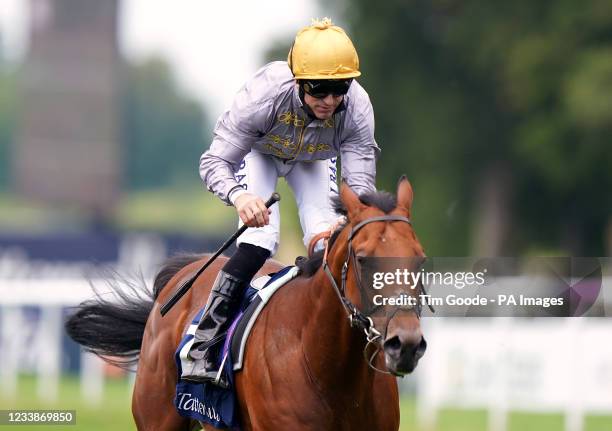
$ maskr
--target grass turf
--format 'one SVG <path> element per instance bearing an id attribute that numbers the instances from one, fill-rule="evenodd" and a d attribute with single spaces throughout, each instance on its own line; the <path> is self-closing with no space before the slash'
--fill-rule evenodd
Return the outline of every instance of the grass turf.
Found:
<path id="1" fill-rule="evenodd" d="M 81 394 L 78 376 L 65 376 L 61 381 L 58 400 L 53 403 L 43 403 L 37 399 L 36 380 L 32 377 L 20 377 L 17 397 L 9 399 L 0 397 L 0 410 L 17 409 L 61 409 L 76 410 L 77 424 L 72 426 L 64 425 L 29 426 L 25 425 L 13 426 L 0 425 L 0 431 L 9 430 L 25 431 L 32 429 L 45 429 L 75 431 L 135 430 L 131 412 L 131 387 L 128 379 L 108 379 L 105 385 L 103 401 L 99 406 L 91 406 Z M 439 412 L 435 430 L 428 431 L 487 431 L 487 415 L 485 410 L 467 410 L 445 409 Z M 562 414 L 538 414 L 514 412 L 508 416 L 508 431 L 564 431 L 564 423 Z M 414 398 L 403 398 L 401 404 L 401 431 L 422 431 L 416 424 L 416 404 Z M 612 416 L 593 416 L 586 417 L 584 431 L 612 431 Z"/>

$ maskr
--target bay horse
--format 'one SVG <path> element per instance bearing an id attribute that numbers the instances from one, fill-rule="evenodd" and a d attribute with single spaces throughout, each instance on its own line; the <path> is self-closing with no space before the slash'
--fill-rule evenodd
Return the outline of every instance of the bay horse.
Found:
<path id="1" fill-rule="evenodd" d="M 325 255 L 301 275 L 275 293 L 256 321 L 247 343 L 243 367 L 235 376 L 242 430 L 357 430 L 396 431 L 399 427 L 399 398 L 396 377 L 412 372 L 426 347 L 420 325 L 420 309 L 391 307 L 374 318 L 362 315 L 362 287 L 356 267 L 361 257 L 423 257 L 424 253 L 409 220 L 413 196 L 412 188 L 406 177 L 401 177 L 395 196 L 377 191 L 360 198 L 344 183 L 340 190 L 340 200 L 346 211 L 347 223 L 336 231 L 330 240 Z M 152 298 L 135 297 L 121 292 L 121 302 L 112 302 L 101 297 L 83 304 L 67 322 L 66 329 L 73 339 L 109 361 L 124 366 L 138 362 L 132 402 L 132 411 L 138 430 L 174 431 L 198 429 L 200 425 L 178 415 L 173 404 L 177 374 L 174 353 L 191 319 L 204 305 L 216 275 L 224 263 L 222 258 L 212 265 L 164 318 L 158 311 L 181 281 L 193 274 L 206 260 L 200 256 L 171 258 L 156 277 Z M 279 271 L 281 264 L 269 260 L 262 269 L 261 274 Z M 375 348 L 368 363 L 365 352 Z M 412 289 L 412 296 L 418 295 L 418 290 Z M 205 423 L 205 430 L 215 429 Z"/>

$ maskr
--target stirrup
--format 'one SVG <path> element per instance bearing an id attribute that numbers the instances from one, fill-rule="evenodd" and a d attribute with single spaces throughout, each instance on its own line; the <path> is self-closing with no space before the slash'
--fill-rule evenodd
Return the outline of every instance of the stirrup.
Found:
<path id="1" fill-rule="evenodd" d="M 227 379 L 223 379 L 224 369 L 228 356 L 228 352 L 226 352 L 223 358 L 216 376 L 214 382 L 214 384 L 221 387 L 225 389 L 229 387 L 229 383 Z"/>
<path id="2" fill-rule="evenodd" d="M 220 342 L 224 340 L 227 334 L 227 330 L 212 339 L 207 341 L 199 342 L 196 346 L 196 342 L 192 347 L 192 349 L 190 349 L 190 353 L 193 351 L 205 351 L 210 348 L 214 346 Z"/>
<path id="3" fill-rule="evenodd" d="M 209 383 L 224 389 L 228 389 L 230 385 L 228 378 L 224 372 L 224 368 L 227 357 L 226 353 L 220 367 L 217 371 L 211 370 L 202 375 L 194 374 L 189 375 L 181 376 L 181 380 L 202 384 Z"/>

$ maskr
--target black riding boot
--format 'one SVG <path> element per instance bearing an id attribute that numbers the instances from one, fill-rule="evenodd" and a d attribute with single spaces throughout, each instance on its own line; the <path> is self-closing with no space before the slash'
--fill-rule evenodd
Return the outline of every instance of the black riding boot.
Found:
<path id="1" fill-rule="evenodd" d="M 189 352 L 189 356 L 194 360 L 191 370 L 183 368 L 182 379 L 201 382 L 210 381 L 222 387 L 227 387 L 227 380 L 223 372 L 219 372 L 219 358 L 226 332 L 237 312 L 245 290 L 247 286 L 247 282 L 223 271 L 220 271 L 210 294 L 205 312 L 199 323 L 194 336 L 194 342 Z"/>

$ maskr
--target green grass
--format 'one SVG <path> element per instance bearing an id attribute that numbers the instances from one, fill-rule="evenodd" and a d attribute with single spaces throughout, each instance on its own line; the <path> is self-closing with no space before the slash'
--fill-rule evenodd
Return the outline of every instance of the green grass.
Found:
<path id="1" fill-rule="evenodd" d="M 63 409 L 76 410 L 77 422 L 76 426 L 47 426 L 54 430 L 78 431 L 135 430 L 131 412 L 131 387 L 127 379 L 110 379 L 106 382 L 103 401 L 98 408 L 87 404 L 81 395 L 78 377 L 63 377 L 61 382 L 59 399 L 56 403 L 46 404 L 36 400 L 36 380 L 31 377 L 22 377 L 19 382 L 19 390 L 16 399 L 0 398 L 0 409 Z M 427 431 L 487 431 L 487 413 L 483 410 L 467 410 L 445 409 L 438 413 L 436 429 Z M 539 414 L 512 412 L 508 418 L 508 431 L 564 431 L 563 415 L 559 414 Z M 413 398 L 404 398 L 401 402 L 401 431 L 424 431 L 416 425 L 416 404 Z M 599 416 L 594 415 L 586 417 L 584 431 L 612 431 L 612 416 Z M 11 426 L 0 426 L 0 431 L 8 430 L 25 431 L 32 429 L 45 429 L 45 427 Z"/>
<path id="2" fill-rule="evenodd" d="M 197 235 L 210 235 L 216 238 L 228 237 L 237 229 L 238 215 L 233 207 L 227 206 L 202 186 L 190 186 L 125 193 L 113 212 L 110 222 L 118 231 L 176 232 Z M 30 202 L 5 193 L 0 193 L 0 229 L 5 232 L 21 232 L 29 234 L 86 230 L 88 221 L 87 214 L 76 207 L 58 206 L 53 207 Z M 281 244 L 276 258 L 287 264 L 293 264 L 295 257 L 305 254 L 305 249 L 302 243 L 302 235 L 294 197 L 285 180 L 280 178 L 277 189 L 282 197 L 280 204 L 282 217 L 281 228 Z"/>
<path id="3" fill-rule="evenodd" d="M 179 232 L 199 234 L 217 234 L 233 230 L 237 222 L 235 210 L 225 205 L 202 187 L 177 188 L 173 188 L 125 193 L 111 212 L 110 223 L 119 230 L 138 230 L 168 232 Z M 40 233 L 80 229 L 88 229 L 89 214 L 75 205 L 46 205 L 23 199 L 7 193 L 0 193 L 0 226 L 5 231 Z"/>
<path id="4" fill-rule="evenodd" d="M 90 406 L 86 403 L 81 395 L 78 377 L 62 377 L 59 394 L 58 402 L 46 403 L 37 400 L 36 382 L 34 378 L 24 377 L 19 380 L 18 396 L 14 399 L 0 398 L 0 409 L 57 409 L 76 410 L 76 425 L 51 425 L 31 427 L 26 425 L 14 426 L 0 426 L 1 431 L 7 430 L 26 431 L 30 429 L 70 430 L 72 431 L 135 430 L 131 412 L 131 392 L 129 382 L 125 379 L 110 379 L 106 381 L 103 400 L 99 407 Z"/>
<path id="5" fill-rule="evenodd" d="M 131 193 L 123 199 L 118 209 L 116 219 L 117 225 L 124 230 L 146 230 L 162 232 L 180 232 L 193 233 L 203 235 L 228 236 L 237 229 L 238 216 L 234 208 L 225 205 L 218 199 L 203 188 L 183 190 L 159 190 Z M 306 251 L 302 243 L 302 235 L 294 196 L 284 179 L 279 179 L 277 189 L 282 198 L 280 203 L 281 213 L 281 244 L 275 258 L 286 264 L 292 264 L 298 255 L 304 255 Z"/>
<path id="6" fill-rule="evenodd" d="M 180 232 L 204 234 L 218 234 L 235 229 L 237 217 L 234 209 L 224 204 L 203 187 L 183 190 L 179 189 L 171 189 L 133 192 L 125 195 L 118 206 L 115 221 L 118 227 L 124 230 L 145 230 L 163 232 Z"/>
<path id="7" fill-rule="evenodd" d="M 42 233 L 51 231 L 63 218 L 68 217 L 73 221 L 80 220 L 75 214 L 74 208 L 63 208 L 51 207 L 29 201 L 7 193 L 0 193 L 0 226 L 3 231 L 22 232 L 26 232 L 30 234 Z M 82 220 L 75 223 L 77 224 L 82 223 Z"/>
<path id="8" fill-rule="evenodd" d="M 586 418 L 585 425 L 586 423 L 585 429 L 589 431 L 608 431 L 612 430 L 612 417 L 608 415 L 591 415 Z"/>
<path id="9" fill-rule="evenodd" d="M 487 431 L 487 412 L 483 410 L 470 410 L 444 409 L 439 412 L 435 429 L 430 431 Z M 511 412 L 508 416 L 507 431 L 565 431 L 563 414 Z M 401 431 L 426 431 L 419 428 L 416 423 L 415 399 L 405 399 L 400 404 L 401 414 Z M 612 416 L 600 416 L 592 415 L 585 418 L 584 431 L 612 431 Z"/>

